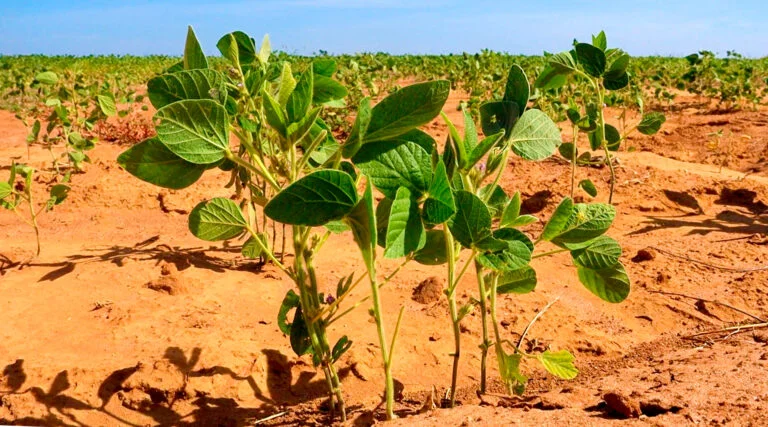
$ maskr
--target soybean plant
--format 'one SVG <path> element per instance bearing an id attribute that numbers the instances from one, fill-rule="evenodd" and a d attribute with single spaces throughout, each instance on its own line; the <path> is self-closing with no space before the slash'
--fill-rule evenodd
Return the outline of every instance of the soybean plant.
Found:
<path id="1" fill-rule="evenodd" d="M 611 153 L 618 150 L 622 142 L 635 130 L 647 135 L 652 135 L 658 132 L 666 117 L 659 112 L 644 113 L 642 101 L 640 105 L 641 120 L 622 133 L 613 125 L 606 123 L 604 108 L 607 91 L 616 91 L 629 87 L 631 75 L 629 71 L 631 56 L 619 48 L 608 48 L 606 34 L 601 31 L 598 35 L 592 36 L 592 44 L 574 42 L 574 49 L 548 56 L 548 65 L 536 79 L 535 86 L 543 90 L 556 89 L 566 84 L 568 76 L 572 75 L 588 83 L 591 93 L 583 92 L 581 98 L 583 110 L 571 98 L 566 114 L 573 127 L 573 142 L 564 144 L 560 149 L 560 153 L 571 162 L 571 194 L 572 198 L 575 185 L 575 169 L 578 164 L 592 164 L 591 155 L 587 153 L 579 156 L 577 144 L 579 131 L 587 133 L 591 151 L 603 149 L 605 156 L 604 162 L 610 168 L 610 192 L 608 202 L 612 203 L 616 179 L 614 164 Z M 593 183 L 589 179 L 580 181 L 580 187 L 592 197 L 596 196 L 597 192 Z"/>
<path id="2" fill-rule="evenodd" d="M 333 60 L 321 59 L 309 64 L 301 73 L 295 73 L 289 62 L 271 62 L 269 41 L 266 37 L 257 51 L 255 41 L 242 32 L 227 33 L 216 45 L 228 63 L 226 74 L 210 68 L 193 30 L 189 28 L 183 61 L 148 82 L 149 99 L 158 110 L 155 116 L 157 137 L 144 141 L 121 154 L 118 161 L 130 173 L 147 182 L 166 188 L 184 188 L 196 182 L 206 170 L 218 168 L 229 172 L 233 198 L 214 198 L 198 204 L 189 215 L 189 229 L 195 236 L 210 242 L 243 238 L 242 254 L 249 258 L 264 257 L 291 278 L 297 291 L 289 290 L 278 311 L 278 326 L 290 339 L 291 347 L 298 356 L 307 355 L 324 371 L 332 405 L 346 419 L 344 399 L 335 364 L 353 343 L 344 335 L 331 346 L 327 328 L 351 310 L 341 310 L 341 304 L 366 275 L 372 291 L 372 313 L 377 327 L 386 382 L 387 418 L 394 418 L 393 354 L 402 311 L 391 339 L 385 333 L 380 289 L 393 275 L 381 281 L 377 278 L 376 243 L 386 242 L 386 258 L 419 259 L 412 247 L 414 235 L 410 231 L 411 196 L 407 188 L 398 189 L 395 204 L 374 206 L 373 184 L 387 196 L 394 196 L 397 182 L 383 187 L 375 170 L 360 166 L 366 177 L 344 158 L 352 158 L 354 163 L 364 163 L 386 149 L 399 147 L 419 135 L 423 144 L 431 138 L 416 129 L 438 115 L 448 95 L 448 82 L 438 81 L 404 87 L 372 107 L 368 98 L 362 100 L 350 135 L 343 145 L 336 140 L 322 118 L 323 110 L 343 106 L 347 90 L 332 78 L 336 67 Z M 332 233 L 350 231 L 359 248 L 368 274 L 355 280 L 352 274 L 340 278 L 333 295 L 326 295 L 317 275 L 316 256 Z M 270 240 L 267 218 L 291 228 L 293 264 L 285 265 Z M 389 225 L 384 233 L 376 212 L 387 208 Z M 362 197 L 356 191 L 364 178 L 366 188 Z M 408 173 L 415 176 L 424 171 L 411 168 Z"/>
<path id="3" fill-rule="evenodd" d="M 533 259 L 571 250 L 580 281 L 588 289 L 602 299 L 611 302 L 620 302 L 629 294 L 629 279 L 619 261 L 621 249 L 617 242 L 603 235 L 609 229 L 616 212 L 609 204 L 574 204 L 570 197 L 563 200 L 535 243 L 518 228 L 538 221 L 534 216 L 521 214 L 521 196 L 518 191 L 510 198 L 498 184 L 511 152 L 525 160 L 540 161 L 552 155 L 561 144 L 560 130 L 541 110 L 527 108 L 530 92 L 529 82 L 521 67 L 514 65 L 510 69 L 502 99 L 486 102 L 480 106 L 481 127 L 486 138 L 480 141 L 470 114 L 464 111 L 464 136 L 460 135 L 448 118 L 443 116 L 449 128 L 448 142 L 435 170 L 445 172 L 445 177 L 439 180 L 449 191 L 430 190 L 430 194 L 453 194 L 453 201 L 443 196 L 441 207 L 453 205 L 453 214 L 445 217 L 434 216 L 426 208 L 424 217 L 427 222 L 446 221 L 443 227 L 448 263 L 448 286 L 446 290 L 455 334 L 455 347 L 450 404 L 454 405 L 460 349 L 460 323 L 463 317 L 472 310 L 474 301 L 456 310 L 455 291 L 459 281 L 470 265 L 474 265 L 479 291 L 478 303 L 481 313 L 482 330 L 481 355 L 481 393 L 486 391 L 487 353 L 492 347 L 495 351 L 501 377 L 512 393 L 522 393 L 528 379 L 519 371 L 522 358 L 536 358 L 551 373 L 562 378 L 571 379 L 578 373 L 572 362 L 573 356 L 565 350 L 531 355 L 502 337 L 496 313 L 497 295 L 511 293 L 523 294 L 532 291 L 537 284 L 536 271 L 528 264 Z M 456 275 L 456 261 L 461 248 L 471 251 L 465 264 Z M 536 249 L 544 242 L 550 242 L 560 248 L 536 254 Z M 491 315 L 494 340 L 489 337 L 487 312 Z M 504 344 L 511 346 L 511 354 L 505 350 Z"/>

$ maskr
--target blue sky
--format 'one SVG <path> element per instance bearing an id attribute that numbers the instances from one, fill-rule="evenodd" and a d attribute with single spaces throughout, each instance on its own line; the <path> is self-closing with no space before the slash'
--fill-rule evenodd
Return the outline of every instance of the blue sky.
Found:
<path id="1" fill-rule="evenodd" d="M 172 54 L 181 55 L 187 25 L 193 25 L 208 55 L 218 54 L 215 45 L 220 36 L 233 30 L 243 30 L 259 41 L 264 33 L 269 33 L 274 48 L 293 53 L 310 54 L 322 49 L 334 53 L 376 52 L 405 53 L 445 53 L 476 52 L 484 48 L 518 54 L 539 54 L 543 51 L 559 51 L 569 48 L 572 39 L 588 40 L 590 35 L 604 28 L 610 45 L 624 48 L 632 55 L 684 55 L 704 48 L 724 55 L 728 49 L 753 57 L 768 56 L 768 0 L 637 0 L 633 1 L 533 0 L 524 1 L 450 0 L 270 0 L 251 1 L 139 0 L 132 1 L 74 0 L 55 1 L 0 0 L 0 54 Z"/>

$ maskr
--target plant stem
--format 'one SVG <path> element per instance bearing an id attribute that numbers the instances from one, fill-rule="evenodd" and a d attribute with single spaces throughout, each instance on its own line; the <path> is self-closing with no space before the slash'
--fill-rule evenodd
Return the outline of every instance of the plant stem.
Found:
<path id="1" fill-rule="evenodd" d="M 386 337 L 385 328 L 382 317 L 382 311 L 379 293 L 379 288 L 376 277 L 375 262 L 367 262 L 373 302 L 373 316 L 376 323 L 380 347 L 380 351 L 383 361 L 385 376 L 386 414 L 388 420 L 394 419 L 394 382 L 391 373 L 391 362 L 388 345 L 386 341 Z"/>
<path id="2" fill-rule="evenodd" d="M 456 283 L 454 279 L 456 263 L 455 246 L 453 237 L 445 224 L 443 228 L 445 239 L 448 262 L 448 290 L 447 295 L 454 336 L 455 349 L 453 355 L 453 364 L 451 385 L 450 394 L 450 408 L 455 406 L 456 389 L 458 373 L 458 366 L 460 358 L 460 328 L 455 298 L 455 293 Z"/>
<path id="3" fill-rule="evenodd" d="M 577 151 L 578 126 L 574 124 L 573 127 L 573 146 L 571 164 L 571 186 L 570 197 L 573 198 L 575 191 L 575 175 L 576 171 Z"/>
<path id="4" fill-rule="evenodd" d="M 486 390 L 487 364 L 487 358 L 488 350 L 491 344 L 488 338 L 487 315 L 487 311 L 486 304 L 488 296 L 488 291 L 487 291 L 481 265 L 475 260 L 476 276 L 480 295 L 479 304 L 481 313 L 482 333 L 482 342 L 480 346 L 481 350 L 481 367 L 480 392 L 484 394 Z"/>
<path id="5" fill-rule="evenodd" d="M 337 372 L 332 362 L 329 345 L 326 333 L 326 327 L 322 321 L 312 321 L 315 314 L 320 308 L 320 301 L 317 293 L 318 287 L 313 262 L 313 257 L 307 247 L 307 242 L 310 236 L 311 228 L 302 226 L 293 226 L 294 252 L 294 270 L 293 278 L 299 290 L 300 303 L 308 333 L 315 357 L 319 360 L 325 374 L 330 396 L 331 409 L 338 408 L 341 413 L 341 421 L 346 422 L 346 413 L 344 401 Z"/>
<path id="6" fill-rule="evenodd" d="M 565 252 L 569 250 L 567 249 L 557 249 L 555 250 L 554 250 L 535 255 L 534 255 L 530 258 L 534 259 L 549 256 L 555 254 Z"/>
<path id="7" fill-rule="evenodd" d="M 36 242 L 36 253 L 35 257 L 39 257 L 41 250 L 41 244 L 40 237 L 39 226 L 37 222 L 37 216 L 34 210 L 34 205 L 32 192 L 32 188 L 26 187 L 27 201 L 29 209 L 30 217 L 32 226 L 35 232 Z"/>
<path id="8" fill-rule="evenodd" d="M 611 154 L 608 148 L 605 132 L 604 101 L 604 96 L 602 84 L 598 83 L 593 85 L 597 91 L 599 106 L 598 113 L 599 124 L 601 131 L 601 139 L 600 143 L 604 150 L 607 162 L 609 167 L 611 178 L 610 183 L 609 204 L 612 204 L 612 200 L 614 192 L 616 177 Z"/>

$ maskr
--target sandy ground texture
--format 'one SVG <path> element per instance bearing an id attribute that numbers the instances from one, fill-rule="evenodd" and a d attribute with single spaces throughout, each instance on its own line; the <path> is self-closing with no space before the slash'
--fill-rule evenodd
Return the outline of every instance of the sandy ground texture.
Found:
<path id="1" fill-rule="evenodd" d="M 401 306 L 406 307 L 393 373 L 400 387 L 396 425 L 633 424 L 765 424 L 768 392 L 768 330 L 758 328 L 693 335 L 768 318 L 768 270 L 753 270 L 768 265 L 768 110 L 714 114 L 680 97 L 662 132 L 654 137 L 635 136 L 627 142 L 637 150 L 621 152 L 615 203 L 620 214 L 609 234 L 623 244 L 623 261 L 632 279 L 632 295 L 622 304 L 603 303 L 579 284 L 567 254 L 533 261 L 540 283 L 530 295 L 503 295 L 498 307 L 504 333 L 512 341 L 547 302 L 560 298 L 530 331 L 524 346 L 530 349 L 567 349 L 575 354 L 580 374 L 574 381 L 556 380 L 531 363 L 522 369 L 533 379 L 524 397 L 508 397 L 498 380 L 491 381 L 492 393 L 478 398 L 480 314 L 476 311 L 464 319 L 459 408 L 437 409 L 450 381 L 452 339 L 446 301 L 423 281 L 441 286 L 442 269 L 409 264 L 382 291 L 389 331 Z M 134 425 L 247 425 L 279 413 L 263 425 L 324 425 L 329 422 L 323 375 L 314 370 L 309 359 L 296 357 L 276 324 L 277 310 L 292 282 L 273 267 L 241 259 L 237 247 L 200 242 L 187 231 L 187 213 L 202 199 L 228 195 L 224 173 L 209 172 L 192 188 L 170 192 L 139 181 L 121 169 L 114 160 L 125 147 L 105 142 L 94 149 L 86 173 L 74 176 L 69 200 L 41 219 L 42 255 L 23 268 L 12 265 L 29 258 L 34 250 L 34 232 L 10 212 L 0 211 L 0 424 L 91 426 Z M 355 344 L 339 363 L 351 425 L 368 425 L 380 421 L 383 383 L 375 328 L 363 306 L 331 328 L 331 341 L 347 333 Z M 521 190 L 524 211 L 546 218 L 569 189 L 570 166 L 555 159 L 532 164 L 516 158 L 510 161 L 500 184 L 509 194 Z M 340 277 L 362 269 L 351 236 L 333 237 L 318 258 L 320 280 L 331 289 Z M 49 153 L 35 146 L 27 160 L 26 130 L 10 113 L 0 112 L 0 157 L 42 166 L 49 160 Z M 578 168 L 579 179 L 589 176 L 599 189 L 598 202 L 608 199 L 608 168 Z M 706 145 L 720 128 L 729 139 L 731 156 Z M 477 293 L 474 278 L 467 274 L 459 286 L 460 304 Z M 445 139 L 445 126 L 436 120 L 425 129 L 439 140 Z M 445 110 L 459 123 L 458 94 L 452 96 Z M 537 236 L 543 225 L 535 222 L 523 231 Z M 385 260 L 380 270 L 384 276 L 398 265 Z M 369 291 L 361 286 L 352 297 L 363 298 Z"/>

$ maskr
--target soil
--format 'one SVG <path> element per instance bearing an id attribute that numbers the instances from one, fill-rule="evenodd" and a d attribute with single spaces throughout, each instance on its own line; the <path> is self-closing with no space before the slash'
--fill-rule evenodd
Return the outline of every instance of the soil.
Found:
<path id="1" fill-rule="evenodd" d="M 768 110 L 712 113 L 691 98 L 678 97 L 659 136 L 634 136 L 628 143 L 637 150 L 620 152 L 615 204 L 620 214 L 609 234 L 623 243 L 623 261 L 632 279 L 632 295 L 622 304 L 603 303 L 579 284 L 567 254 L 533 260 L 540 280 L 535 291 L 523 296 L 505 295 L 499 300 L 499 314 L 506 336 L 513 341 L 538 311 L 555 298 L 560 298 L 530 331 L 525 345 L 530 351 L 567 349 L 575 354 L 580 375 L 572 381 L 556 380 L 531 363 L 522 368 L 532 378 L 524 397 L 508 397 L 499 381 L 490 381 L 491 393 L 478 397 L 480 315 L 476 310 L 465 318 L 458 408 L 438 409 L 450 380 L 453 343 L 445 299 L 436 298 L 432 276 L 442 277 L 442 268 L 409 264 L 382 290 L 388 331 L 392 331 L 400 306 L 405 309 L 393 372 L 400 390 L 396 409 L 400 419 L 389 425 L 658 424 L 713 423 L 762 424 L 768 404 L 768 332 L 759 328 L 691 336 L 768 318 L 768 270 L 751 270 L 768 265 L 768 162 Z M 49 425 L 248 425 L 274 415 L 262 425 L 324 425 L 330 423 L 323 377 L 306 358 L 297 358 L 277 326 L 277 310 L 292 283 L 272 266 L 241 259 L 237 246 L 203 243 L 188 233 L 186 214 L 202 199 L 228 195 L 225 173 L 210 171 L 189 190 L 162 190 L 131 177 L 114 162 L 125 146 L 103 142 L 93 152 L 85 173 L 73 176 L 70 198 L 41 219 L 42 255 L 19 266 L 34 253 L 34 232 L 10 212 L 0 211 L 0 367 L 0 424 Z M 363 306 L 331 328 L 331 342 L 346 333 L 355 344 L 339 363 L 351 425 L 369 425 L 382 419 L 382 379 L 375 327 Z M 500 184 L 509 194 L 520 189 L 526 212 L 546 218 L 570 188 L 570 166 L 556 159 L 533 163 L 512 158 Z M 352 238 L 333 236 L 318 258 L 320 281 L 332 289 L 340 277 L 361 269 Z M 51 158 L 46 150 L 33 146 L 28 160 L 24 127 L 8 112 L 0 112 L 0 157 L 42 166 Z M 732 154 L 721 169 L 721 155 L 707 149 L 708 134 L 719 129 L 732 136 Z M 589 176 L 599 189 L 598 202 L 608 200 L 608 168 L 578 168 L 578 180 Z M 475 295 L 475 279 L 466 274 L 457 293 L 460 304 Z M 460 94 L 453 94 L 445 109 L 458 124 Z M 426 128 L 438 140 L 445 139 L 445 126 L 437 120 Z M 398 263 L 382 260 L 382 276 L 395 269 Z M 535 236 L 542 230 L 542 223 L 534 223 L 523 230 Z M 363 286 L 354 292 L 355 299 L 368 295 Z"/>

